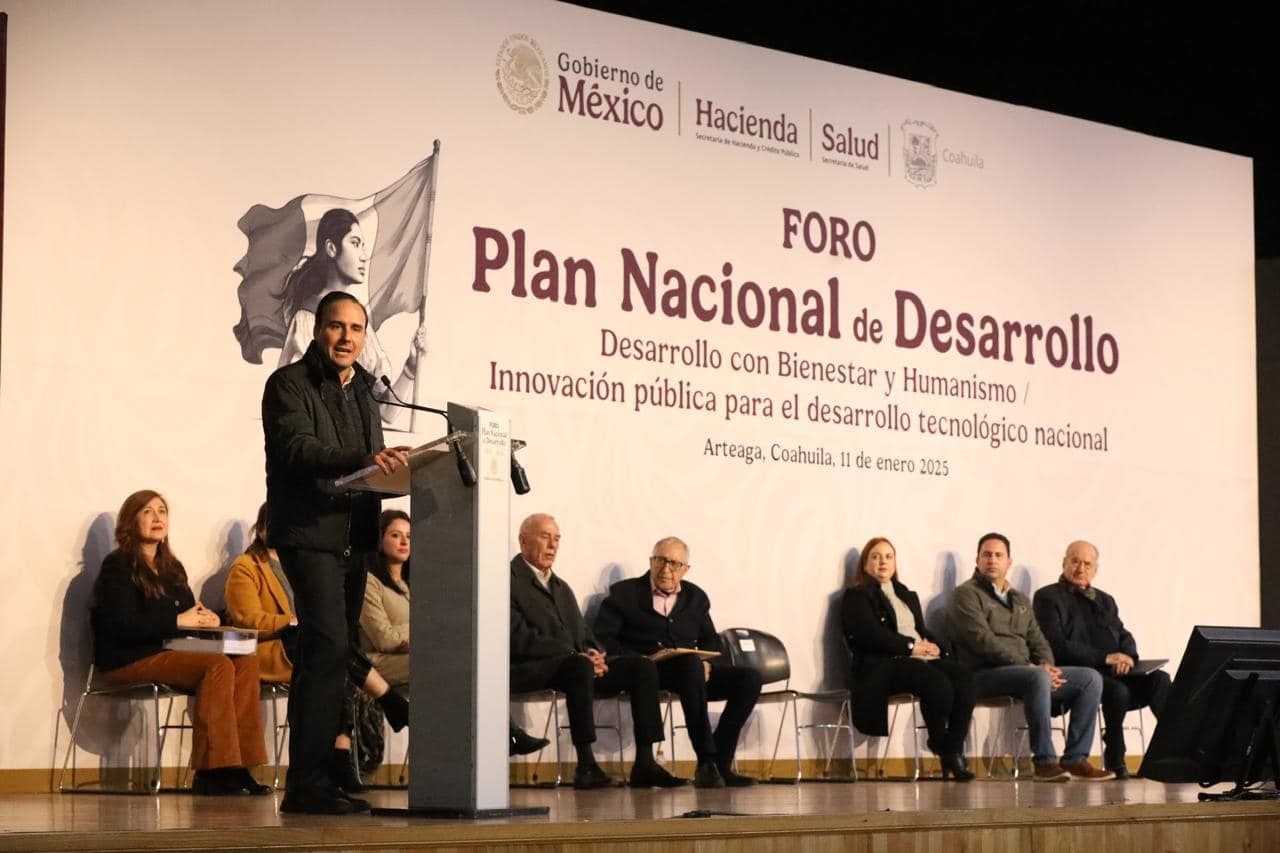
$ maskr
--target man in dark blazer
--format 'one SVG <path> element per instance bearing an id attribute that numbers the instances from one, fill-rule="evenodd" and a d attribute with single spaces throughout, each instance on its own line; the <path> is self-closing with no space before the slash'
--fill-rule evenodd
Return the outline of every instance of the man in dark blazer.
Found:
<path id="1" fill-rule="evenodd" d="M 288 712 L 290 726 L 289 767 L 281 812 L 339 814 L 368 810 L 369 804 L 340 789 L 329 766 L 343 701 L 347 664 L 363 599 L 366 554 L 377 550 L 380 501 L 376 495 L 334 488 L 334 479 L 374 464 L 386 473 L 408 464 L 405 446 L 385 447 L 376 403 L 370 395 L 373 377 L 357 363 L 364 345 L 368 314 L 351 294 L 336 290 L 324 296 L 317 308 L 314 338 L 302 359 L 277 370 L 267 380 L 261 404 L 265 444 L 269 547 L 275 548 L 293 591 L 298 619 L 298 653 L 292 673 Z"/>
<path id="2" fill-rule="evenodd" d="M 1063 561 L 1063 573 L 1057 583 L 1042 588 L 1035 593 L 1033 606 L 1036 618 L 1059 663 L 1093 668 L 1102 675 L 1103 687 L 1101 701 L 1103 717 L 1104 765 L 1119 778 L 1127 778 L 1123 722 L 1128 711 L 1148 706 L 1157 719 L 1162 712 L 1171 683 L 1168 673 L 1158 670 L 1145 675 L 1131 672 L 1139 658 L 1135 638 L 1122 624 L 1114 598 L 1091 584 L 1098 570 L 1098 551 L 1090 542 L 1076 540 L 1068 546 Z"/>
<path id="3" fill-rule="evenodd" d="M 676 537 L 666 537 L 654 545 L 648 574 L 613 584 L 596 619 L 596 635 L 610 654 L 652 655 L 662 649 L 693 648 L 714 652 L 724 651 L 709 612 L 709 597 L 697 586 L 682 580 L 689 569 L 687 545 Z M 693 784 L 699 788 L 738 787 L 753 784 L 754 780 L 731 770 L 739 736 L 755 705 L 761 689 L 760 673 L 753 668 L 733 666 L 723 659 L 702 660 L 695 654 L 673 656 L 657 664 L 659 686 L 679 695 L 689 736 L 698 760 Z M 727 700 L 713 734 L 708 715 L 708 700 Z"/>
<path id="4" fill-rule="evenodd" d="M 676 787 L 686 783 L 663 770 L 653 758 L 652 745 L 663 740 L 663 726 L 658 704 L 658 676 L 653 662 L 639 655 L 608 656 L 585 623 L 572 589 L 551 570 L 560 544 L 560 532 L 554 517 L 537 513 L 523 520 L 519 534 L 520 553 L 511 560 L 510 689 L 514 694 L 550 688 L 565 692 L 571 735 L 578 756 L 573 786 L 579 790 L 611 786 L 613 782 L 595 761 L 592 746 L 596 738 L 593 716 L 593 698 L 629 692 L 637 756 L 628 781 L 632 787 Z"/>

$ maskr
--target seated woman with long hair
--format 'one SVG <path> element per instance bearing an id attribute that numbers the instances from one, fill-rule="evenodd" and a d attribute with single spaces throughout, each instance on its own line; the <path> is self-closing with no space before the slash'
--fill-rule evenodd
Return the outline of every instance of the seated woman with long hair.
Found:
<path id="1" fill-rule="evenodd" d="M 410 581 L 411 525 L 409 516 L 404 511 L 389 509 L 380 514 L 380 548 L 370 564 L 360 622 L 361 645 L 390 684 L 398 686 L 408 684 L 410 676 Z M 533 737 L 510 721 L 508 746 L 510 755 L 522 755 L 536 752 L 549 744 L 548 739 Z"/>
<path id="2" fill-rule="evenodd" d="M 229 621 L 238 626 L 257 629 L 259 633 L 257 653 L 262 679 L 269 682 L 290 682 L 292 674 L 292 663 L 297 653 L 297 620 L 293 608 L 292 591 L 275 551 L 266 545 L 268 523 L 266 503 L 260 507 L 253 529 L 253 539 L 247 550 L 231 564 L 225 588 Z M 399 731 L 408 724 L 408 702 L 403 696 L 391 690 L 389 684 L 365 656 L 353 650 L 348 662 L 348 679 L 376 700 L 394 731 Z M 358 793 L 362 787 L 355 773 L 351 753 L 351 719 L 343 719 L 342 729 L 336 737 L 329 771 L 339 786 L 349 793 Z"/>
<path id="3" fill-rule="evenodd" d="M 189 707 L 193 730 L 193 793 L 206 795 L 269 794 L 272 788 L 255 781 L 247 767 L 267 763 L 262 721 L 259 709 L 259 669 L 256 655 L 235 656 L 164 649 L 163 641 L 183 635 L 185 630 L 218 627 L 219 617 L 195 600 L 183 565 L 173 554 L 168 541 L 168 505 L 164 498 L 150 489 L 126 497 L 119 511 L 114 534 L 118 547 L 105 558 L 95 585 L 91 617 L 95 646 L 95 664 L 107 685 L 154 680 L 195 692 Z"/>
<path id="4" fill-rule="evenodd" d="M 928 732 L 928 748 L 940 756 L 943 774 L 965 783 L 973 778 L 963 759 L 963 746 L 975 701 L 970 671 L 945 657 L 941 646 L 925 626 L 918 596 L 898 579 L 895 548 L 888 539 L 876 536 L 863 547 L 852 586 L 845 591 L 841 611 L 842 629 L 852 657 L 852 714 L 855 725 L 866 735 L 883 736 L 888 735 L 888 697 L 905 692 L 918 696 Z"/>
<path id="5" fill-rule="evenodd" d="M 362 648 L 392 685 L 406 685 L 409 681 L 410 613 L 410 518 L 402 510 L 388 509 L 381 512 L 379 551 L 370 564 L 360 621 L 360 639 Z"/>

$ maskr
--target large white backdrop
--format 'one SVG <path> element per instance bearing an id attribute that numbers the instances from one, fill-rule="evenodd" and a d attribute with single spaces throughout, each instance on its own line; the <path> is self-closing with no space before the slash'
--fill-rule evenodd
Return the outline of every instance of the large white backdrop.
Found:
<path id="1" fill-rule="evenodd" d="M 1026 592 L 1055 581 L 1066 542 L 1087 537 L 1101 548 L 1100 586 L 1115 594 L 1144 655 L 1177 658 L 1192 624 L 1257 624 L 1257 511 L 1251 162 L 1247 159 L 756 48 L 546 2 L 10 3 L 0 443 L 6 449 L 1 677 L 7 685 L 0 768 L 42 768 L 54 759 L 53 714 L 84 672 L 86 596 L 125 494 L 156 487 L 171 501 L 173 544 L 199 591 L 217 600 L 218 573 L 245 544 L 244 524 L 264 496 L 260 396 L 279 349 L 250 364 L 232 330 L 242 316 L 233 266 L 249 248 L 236 222 L 256 203 L 275 208 L 305 193 L 360 200 L 401 178 L 441 140 L 420 402 L 459 401 L 509 412 L 534 492 L 513 500 L 513 528 L 529 511 L 553 512 L 564 533 L 557 568 L 587 607 L 614 580 L 644 571 L 651 542 L 673 533 L 691 544 L 691 579 L 710 592 L 717 626 L 758 626 L 782 637 L 792 656 L 794 687 L 843 684 L 845 660 L 832 619 L 856 549 L 876 534 L 896 542 L 901 576 L 935 612 L 971 570 L 977 535 L 995 528 L 1013 539 L 1014 584 Z M 418 321 L 408 312 L 387 319 L 378 333 L 398 371 Z M 795 295 L 794 331 L 770 329 L 770 301 Z M 799 360 L 837 366 L 817 379 L 786 371 Z M 439 424 L 421 420 L 404 444 L 436 435 Z M 630 339 L 630 358 L 614 352 L 612 339 Z"/>

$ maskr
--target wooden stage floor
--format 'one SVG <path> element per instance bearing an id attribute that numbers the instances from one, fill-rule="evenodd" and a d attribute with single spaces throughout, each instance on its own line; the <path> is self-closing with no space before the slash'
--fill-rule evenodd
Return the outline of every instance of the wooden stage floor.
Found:
<path id="1" fill-rule="evenodd" d="M 0 796 L 0 850 L 42 851 L 57 850 L 380 850 L 421 849 L 707 851 L 747 850 L 794 851 L 1054 851 L 1280 851 L 1280 802 L 1197 803 L 1197 785 L 1167 785 L 1143 780 L 1055 784 L 1003 781 L 952 782 L 761 785 L 746 789 L 701 791 L 688 788 L 673 791 L 614 789 L 578 793 L 570 789 L 512 789 L 511 806 L 549 806 L 550 816 L 474 822 L 362 816 L 316 817 L 278 814 L 278 797 L 210 798 L 178 793 L 144 796 L 89 794 L 17 794 Z M 378 790 L 367 794 L 376 807 L 403 807 L 408 800 L 404 790 Z M 691 812 L 709 812 L 709 817 L 682 817 Z"/>

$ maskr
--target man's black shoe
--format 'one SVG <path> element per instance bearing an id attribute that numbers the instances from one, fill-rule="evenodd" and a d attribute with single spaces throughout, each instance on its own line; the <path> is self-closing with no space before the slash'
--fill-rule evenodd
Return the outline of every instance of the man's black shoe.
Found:
<path id="1" fill-rule="evenodd" d="M 1107 767 L 1107 769 L 1115 774 L 1115 779 L 1120 780 L 1124 780 L 1130 778 L 1131 775 L 1126 766 L 1122 764 L 1114 767 Z"/>
<path id="2" fill-rule="evenodd" d="M 646 788 L 650 787 L 669 788 L 679 787 L 688 784 L 688 780 L 673 776 L 655 763 L 650 765 L 635 764 L 630 775 L 629 785 L 633 788 Z"/>
<path id="3" fill-rule="evenodd" d="M 524 755 L 538 752 L 549 745 L 550 741 L 545 738 L 535 738 L 522 729 L 515 727 L 511 727 L 509 741 L 509 756 Z"/>
<path id="4" fill-rule="evenodd" d="M 710 762 L 699 762 L 696 768 L 693 783 L 695 788 L 705 789 L 724 788 L 726 783 L 716 765 Z"/>
<path id="5" fill-rule="evenodd" d="M 347 797 L 335 788 L 330 789 L 316 788 L 307 790 L 286 791 L 278 809 L 283 813 L 310 814 L 345 815 L 368 809 L 368 802 L 361 800 L 357 801 Z M 364 809 L 358 808 L 358 803 L 363 803 Z"/>
<path id="6" fill-rule="evenodd" d="M 748 787 L 756 784 L 757 780 L 749 776 L 742 775 L 735 772 L 730 769 L 721 767 L 719 770 L 720 775 L 727 787 Z"/>
<path id="7" fill-rule="evenodd" d="M 247 768 L 240 767 L 232 770 L 233 774 L 238 777 L 239 782 L 244 789 L 246 793 L 256 796 L 261 796 L 270 795 L 273 791 L 272 787 L 264 784 L 258 783 Z"/>
<path id="8" fill-rule="evenodd" d="M 339 794 L 351 804 L 353 812 L 368 812 L 372 809 L 370 802 L 364 799 L 352 796 L 349 792 L 344 791 L 340 789 Z"/>
<path id="9" fill-rule="evenodd" d="M 579 763 L 574 775 L 573 788 L 579 790 L 586 790 L 610 787 L 614 786 L 614 780 L 609 776 L 596 763 L 586 764 Z"/>
<path id="10" fill-rule="evenodd" d="M 206 770 L 197 770 L 192 781 L 192 794 L 204 796 L 227 796 L 246 795 L 250 793 L 238 777 L 225 772 L 230 768 L 218 768 Z"/>

